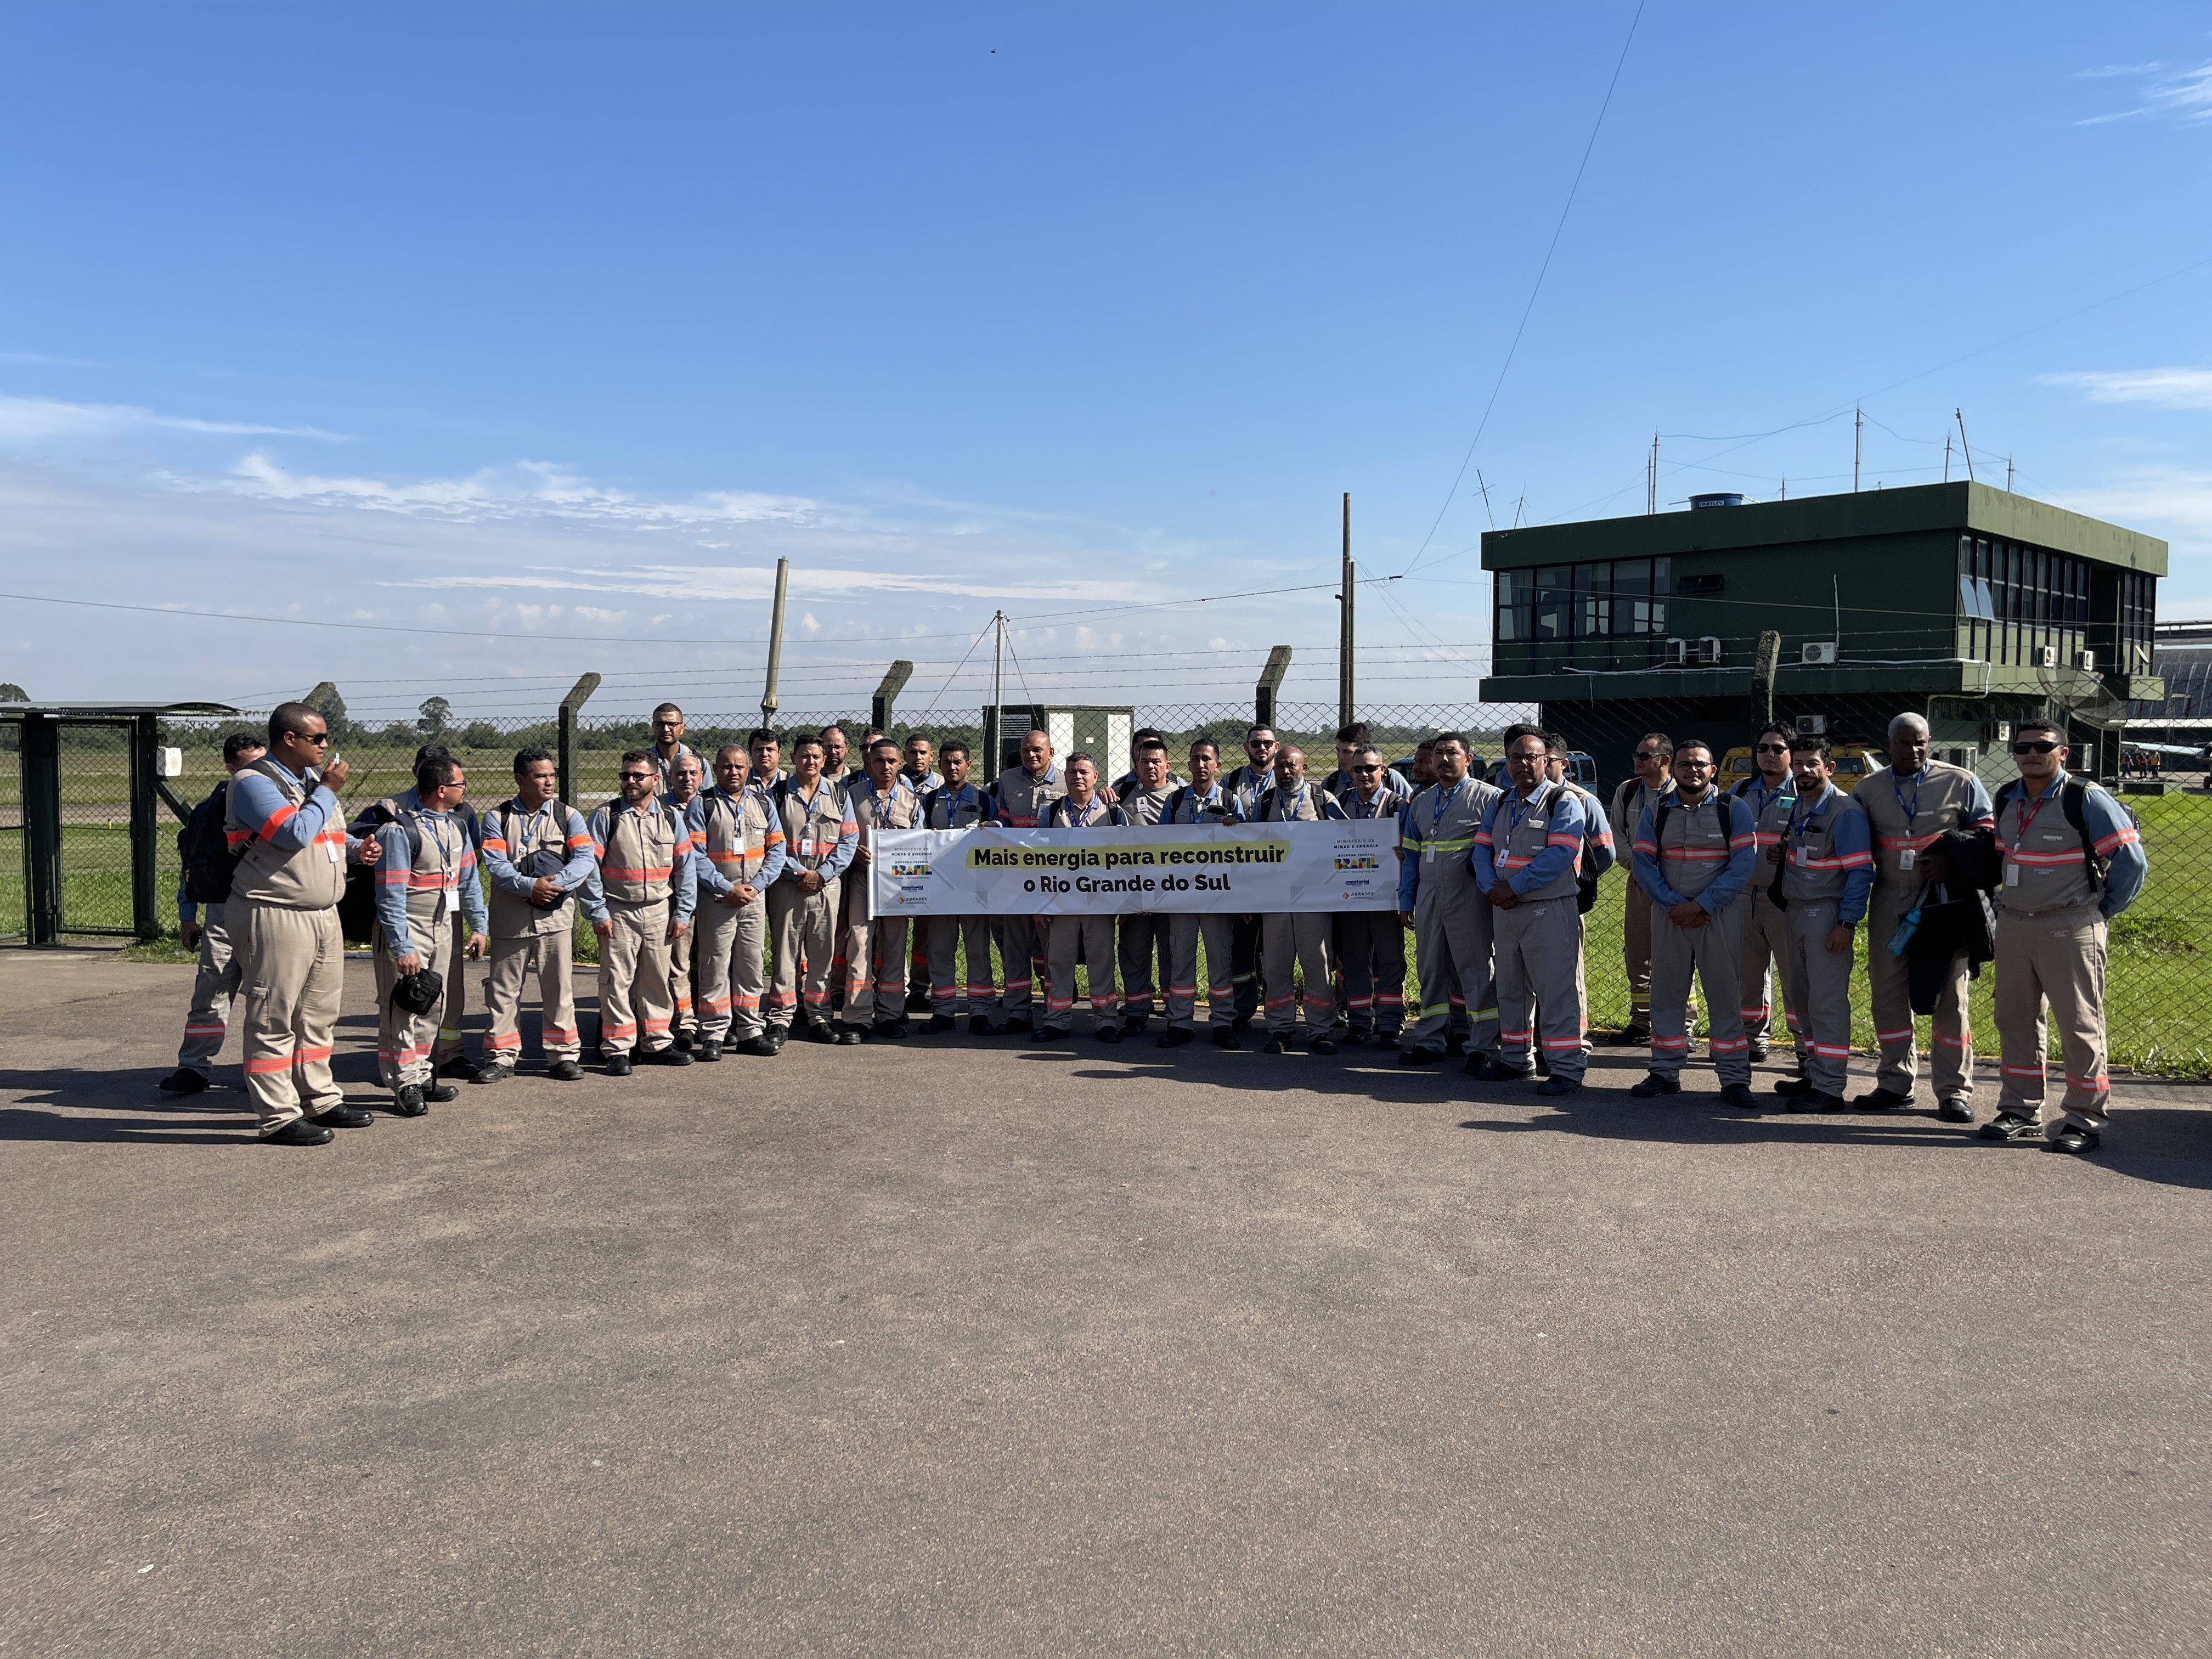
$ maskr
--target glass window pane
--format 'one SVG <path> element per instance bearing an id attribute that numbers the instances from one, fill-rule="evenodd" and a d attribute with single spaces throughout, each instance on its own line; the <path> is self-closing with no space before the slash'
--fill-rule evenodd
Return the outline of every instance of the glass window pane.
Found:
<path id="1" fill-rule="evenodd" d="M 1581 563 L 1573 568 L 1574 606 L 1573 631 L 1577 639 L 1602 635 L 1603 579 L 1608 569 L 1605 564 Z"/>
<path id="2" fill-rule="evenodd" d="M 1540 641 L 1565 641 L 1570 637 L 1570 612 L 1572 599 L 1570 567 L 1543 567 L 1537 571 L 1533 637 Z"/>

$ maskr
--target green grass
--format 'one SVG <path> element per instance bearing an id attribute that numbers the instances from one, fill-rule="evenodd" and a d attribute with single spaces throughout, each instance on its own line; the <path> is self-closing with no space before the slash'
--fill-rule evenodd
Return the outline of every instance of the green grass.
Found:
<path id="1" fill-rule="evenodd" d="M 2107 970 L 2108 1033 L 2113 1064 L 2176 1075 L 2212 1075 L 2212 797 L 2176 795 L 2131 799 L 2142 823 L 2152 871 L 2143 893 L 2112 930 Z M 126 827 L 70 823 L 64 828 L 65 917 L 72 926 L 127 930 L 131 926 L 129 841 Z M 1629 1001 L 1620 943 L 1626 881 L 1615 872 L 1601 883 L 1600 902 L 1586 920 L 1586 974 L 1593 1026 L 1614 1029 L 1626 1022 Z M 23 927 L 24 898 L 19 835 L 0 837 L 0 930 L 19 935 Z M 158 944 L 135 948 L 139 959 L 186 959 L 174 950 L 173 897 L 178 873 L 173 826 L 164 816 L 157 885 L 162 918 L 171 931 L 168 957 Z M 1972 1019 L 1977 1052 L 1995 1056 L 1997 1033 L 1991 1003 L 1993 970 L 1986 966 L 1972 989 Z M 1854 978 L 1854 1045 L 1871 1049 L 1872 1031 L 1863 969 Z M 349 805 L 405 786 L 402 754 L 391 787 L 348 789 Z M 579 961 L 596 962 L 598 941 L 580 921 L 575 943 Z M 1409 1004 L 1415 1002 L 1409 940 Z M 1869 942 L 1861 935 L 1861 963 Z"/>

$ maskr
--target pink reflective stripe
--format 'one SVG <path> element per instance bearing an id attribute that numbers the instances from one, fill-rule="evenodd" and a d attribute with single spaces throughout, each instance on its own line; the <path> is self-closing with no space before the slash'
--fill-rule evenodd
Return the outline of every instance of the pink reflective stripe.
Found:
<path id="1" fill-rule="evenodd" d="M 522 1040 L 519 1031 L 504 1035 L 491 1034 L 489 1040 L 490 1047 L 495 1051 L 512 1049 L 520 1050 Z"/>
<path id="2" fill-rule="evenodd" d="M 2066 1082 L 2070 1087 L 2094 1091 L 2106 1091 L 2109 1086 L 2109 1077 L 2101 1075 L 2094 1079 L 2079 1079 L 2069 1073 L 2066 1073 Z"/>
<path id="3" fill-rule="evenodd" d="M 2138 843 L 2139 838 L 2136 830 L 2132 826 L 2124 826 L 2095 842 L 2095 850 L 2101 854 L 2120 845 Z"/>
<path id="4" fill-rule="evenodd" d="M 1712 1039 L 1710 1043 L 1711 1049 L 1714 1054 L 1731 1053 L 1747 1050 L 1749 1045 L 1747 1039 L 1725 1040 L 1720 1039 Z"/>
<path id="5" fill-rule="evenodd" d="M 2048 1075 L 2045 1066 L 2024 1066 L 2002 1063 L 2000 1068 L 2002 1073 L 2008 1075 L 2033 1078 L 2041 1081 Z"/>
<path id="6" fill-rule="evenodd" d="M 188 1023 L 184 1029 L 186 1035 L 223 1035 L 227 1030 L 227 1023 L 218 1022 L 211 1024 L 195 1024 Z"/>
<path id="7" fill-rule="evenodd" d="M 1936 1037 L 1936 1041 L 1939 1045 L 1961 1048 L 1967 1047 L 1971 1041 L 1971 1032 L 1966 1032 L 1956 1036 L 1938 1033 Z"/>
<path id="8" fill-rule="evenodd" d="M 2070 851 L 2047 853 L 2028 853 L 2009 848 L 2006 848 L 2006 855 L 2011 861 L 2022 866 L 2038 867 L 2056 867 L 2082 863 L 2087 856 L 2078 846 Z"/>
<path id="9" fill-rule="evenodd" d="M 1563 1051 L 1577 1051 L 1582 1048 L 1583 1038 L 1577 1037 L 1564 1039 L 1542 1039 L 1541 1046 L 1548 1050 Z"/>

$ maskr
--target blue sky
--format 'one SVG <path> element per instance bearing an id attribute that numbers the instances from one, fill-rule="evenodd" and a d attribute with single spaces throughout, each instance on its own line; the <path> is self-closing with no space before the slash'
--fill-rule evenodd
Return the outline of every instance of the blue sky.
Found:
<path id="1" fill-rule="evenodd" d="M 457 632 L 360 633 L 2 604 L 0 674 L 45 696 L 275 697 L 332 677 L 365 708 L 447 693 L 459 708 L 520 708 L 586 667 L 624 678 L 595 708 L 649 705 L 661 674 L 699 708 L 757 701 L 769 568 L 795 565 L 786 708 L 856 708 L 891 655 L 920 663 L 908 702 L 973 708 L 982 685 L 951 665 L 1000 605 L 1034 689 L 1084 701 L 1240 702 L 1269 643 L 1297 647 L 1291 693 L 1333 697 L 1338 495 L 1351 489 L 1363 572 L 1406 579 L 1362 600 L 1367 701 L 1471 701 L 1487 633 L 1488 585 L 1471 550 L 1484 526 L 1641 511 L 1645 450 L 1660 429 L 1665 503 L 1699 489 L 1848 489 L 1853 398 L 1867 396 L 1867 483 L 1931 480 L 1958 407 L 1985 478 L 2013 457 L 2021 489 L 2172 539 L 2165 615 L 2212 615 L 2211 24 L 2202 7 L 1647 5 L 1512 366 L 1461 487 L 1452 485 L 1531 292 L 1636 7 L 1568 7 L 198 8 L 16 7 L 0 36 L 0 554 L 9 592 Z M 1160 602 L 1278 587 L 1307 590 L 1200 605 Z"/>

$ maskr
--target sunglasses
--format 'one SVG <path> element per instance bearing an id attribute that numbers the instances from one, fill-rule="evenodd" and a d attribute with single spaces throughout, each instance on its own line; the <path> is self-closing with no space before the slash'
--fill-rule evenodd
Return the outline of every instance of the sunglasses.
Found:
<path id="1" fill-rule="evenodd" d="M 2047 740 L 2026 740 L 2014 742 L 2011 745 L 2011 751 L 2014 756 L 2030 754 L 2044 755 L 2051 753 L 2063 745 L 2054 741 Z"/>
<path id="2" fill-rule="evenodd" d="M 1671 751 L 1638 750 L 1633 757 L 1640 761 L 1668 759 L 1671 757 Z"/>
<path id="3" fill-rule="evenodd" d="M 1755 753 L 1765 754 L 1786 755 L 1791 751 L 1786 744 L 1762 744 L 1755 746 Z"/>
<path id="4" fill-rule="evenodd" d="M 649 773 L 625 771 L 619 774 L 620 779 L 624 781 L 645 781 L 654 775 Z"/>
<path id="5" fill-rule="evenodd" d="M 1382 769 L 1380 765 L 1354 765 L 1349 769 L 1354 775 L 1370 775 L 1377 774 Z"/>
<path id="6" fill-rule="evenodd" d="M 331 735 L 326 732 L 323 733 L 309 735 L 295 732 L 289 734 L 301 742 L 319 746 L 326 744 L 331 742 Z"/>

